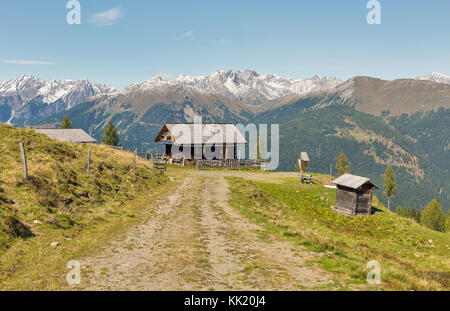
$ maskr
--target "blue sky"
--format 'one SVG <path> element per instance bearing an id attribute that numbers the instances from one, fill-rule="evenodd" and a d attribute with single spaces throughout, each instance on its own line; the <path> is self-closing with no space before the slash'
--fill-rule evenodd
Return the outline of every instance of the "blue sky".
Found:
<path id="1" fill-rule="evenodd" d="M 81 25 L 69 25 L 66 21 L 68 0 L 16 0 L 0 2 L 0 80 L 6 80 L 22 74 L 32 74 L 44 79 L 87 79 L 121 88 L 131 83 L 143 81 L 159 73 L 171 78 L 183 73 L 187 75 L 200 75 L 209 74 L 216 70 L 238 70 L 253 69 L 262 74 L 268 72 L 281 76 L 299 79 L 318 74 L 346 79 L 356 75 L 366 75 L 389 79 L 413 77 L 435 71 L 450 75 L 450 0 L 421 1 L 417 0 L 381 0 L 381 25 L 369 25 L 366 21 L 368 0 L 252 1 L 185 0 L 181 1 L 121 0 L 78 0 L 81 5 Z"/>

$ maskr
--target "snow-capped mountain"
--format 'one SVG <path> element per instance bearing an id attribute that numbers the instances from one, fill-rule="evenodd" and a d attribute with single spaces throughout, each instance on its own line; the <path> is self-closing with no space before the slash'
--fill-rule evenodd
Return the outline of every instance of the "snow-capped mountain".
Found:
<path id="1" fill-rule="evenodd" d="M 102 84 L 92 83 L 87 80 L 81 80 L 77 81 L 71 80 L 54 80 L 47 82 L 30 75 L 25 75 L 6 81 L 0 81 L 0 122 L 4 122 L 12 124 L 23 124 L 37 117 L 43 117 L 72 108 L 92 96 L 102 94 L 108 94 L 117 91 L 113 88 Z"/>
<path id="2" fill-rule="evenodd" d="M 197 76 L 195 77 L 180 75 L 173 83 L 194 87 L 205 93 L 215 93 L 231 99 L 240 101 L 249 104 L 260 104 L 290 94 L 300 94 L 312 91 L 331 88 L 343 82 L 338 79 L 330 77 L 313 76 L 312 78 L 301 80 L 295 80 L 288 78 L 283 78 L 270 74 L 259 75 L 254 70 L 238 71 L 234 72 L 230 70 L 226 71 L 217 71 L 208 76 Z"/>
<path id="3" fill-rule="evenodd" d="M 437 72 L 433 72 L 433 73 L 423 76 L 418 77 L 415 79 L 420 80 L 426 80 L 435 82 L 439 83 L 450 84 L 450 76 L 445 75 Z"/>
<path id="4" fill-rule="evenodd" d="M 117 93 L 121 94 L 140 93 L 153 91 L 168 87 L 186 87 L 193 88 L 205 94 L 213 94 L 220 95 L 232 100 L 254 105 L 264 103 L 281 97 L 290 94 L 302 94 L 311 91 L 333 88 L 343 82 L 336 78 L 316 76 L 302 80 L 295 80 L 288 78 L 283 78 L 270 74 L 259 75 L 254 70 L 240 71 L 229 71 L 217 71 L 210 75 L 206 76 L 186 76 L 182 74 L 172 82 L 165 79 L 159 76 L 154 77 L 144 82 L 130 85 Z"/>

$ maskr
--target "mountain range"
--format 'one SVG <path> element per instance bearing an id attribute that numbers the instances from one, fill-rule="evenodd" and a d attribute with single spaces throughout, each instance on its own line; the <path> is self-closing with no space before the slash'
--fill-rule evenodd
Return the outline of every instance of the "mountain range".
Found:
<path id="1" fill-rule="evenodd" d="M 393 203 L 421 208 L 433 198 L 439 197 L 444 208 L 450 208 L 450 84 L 446 83 L 445 75 L 435 73 L 413 79 L 399 79 L 390 81 L 369 77 L 353 77 L 343 82 L 335 78 L 315 76 L 309 79 L 299 80 L 280 78 L 270 74 L 260 75 L 250 69 L 244 72 L 218 71 L 208 76 L 192 77 L 181 76 L 172 81 L 158 77 L 117 90 L 108 87 L 98 88 L 92 96 L 73 101 L 57 99 L 66 104 L 59 106 L 60 112 L 39 110 L 45 112 L 38 116 L 17 118 L 0 112 L 0 116 L 14 124 L 29 124 L 51 126 L 59 124 L 64 114 L 68 115 L 74 127 L 81 127 L 98 139 L 110 119 L 119 130 L 121 144 L 130 149 L 157 150 L 162 147 L 153 143 L 153 139 L 164 123 L 192 121 L 195 115 L 202 115 L 204 122 L 280 123 L 280 170 L 293 170 L 299 151 L 307 151 L 310 157 L 309 170 L 327 174 L 336 154 L 341 151 L 346 153 L 351 162 L 352 173 L 369 177 L 381 187 L 382 175 L 387 165 L 392 165 L 399 181 L 399 194 Z M 34 105 L 39 98 L 43 107 L 49 103 L 43 103 L 43 98 L 50 98 L 46 102 L 54 102 L 53 97 L 37 92 L 34 96 L 30 96 Z M 26 94 L 24 87 L 21 93 Z"/>
<path id="2" fill-rule="evenodd" d="M 107 94 L 116 90 L 113 88 L 102 84 L 92 83 L 87 80 L 81 80 L 77 81 L 69 80 L 53 80 L 49 82 L 44 81 L 30 75 L 24 75 L 4 82 L 0 81 L 0 122 L 5 123 L 19 125 L 23 125 L 47 116 L 70 109 L 92 96 L 100 94 Z"/>

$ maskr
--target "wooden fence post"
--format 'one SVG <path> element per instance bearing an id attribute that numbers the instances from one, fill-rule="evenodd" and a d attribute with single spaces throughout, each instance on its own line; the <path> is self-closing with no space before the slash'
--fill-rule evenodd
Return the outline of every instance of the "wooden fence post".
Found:
<path id="1" fill-rule="evenodd" d="M 150 154 L 151 158 L 152 168 L 152 174 L 154 171 L 154 158 L 153 153 Z"/>
<path id="2" fill-rule="evenodd" d="M 87 167 L 87 175 L 90 175 L 90 161 L 91 155 L 91 151 L 89 148 L 88 152 Z"/>
<path id="3" fill-rule="evenodd" d="M 137 148 L 136 148 L 134 153 L 134 157 L 133 170 L 134 174 L 136 174 L 136 162 L 137 152 Z"/>
<path id="4" fill-rule="evenodd" d="M 23 166 L 23 175 L 25 180 L 28 181 L 28 173 L 27 162 L 25 150 L 24 145 L 24 143 L 19 143 L 20 147 L 22 160 Z"/>

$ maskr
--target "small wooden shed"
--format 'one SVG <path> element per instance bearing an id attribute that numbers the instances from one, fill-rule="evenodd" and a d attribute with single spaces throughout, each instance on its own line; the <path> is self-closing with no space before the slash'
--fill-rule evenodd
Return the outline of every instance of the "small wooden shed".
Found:
<path id="1" fill-rule="evenodd" d="M 373 188 L 379 189 L 375 184 L 371 182 L 369 178 L 348 174 L 344 174 L 333 181 L 333 183 L 337 185 L 336 194 L 336 202 L 333 210 L 343 214 L 352 215 L 371 215 Z"/>

